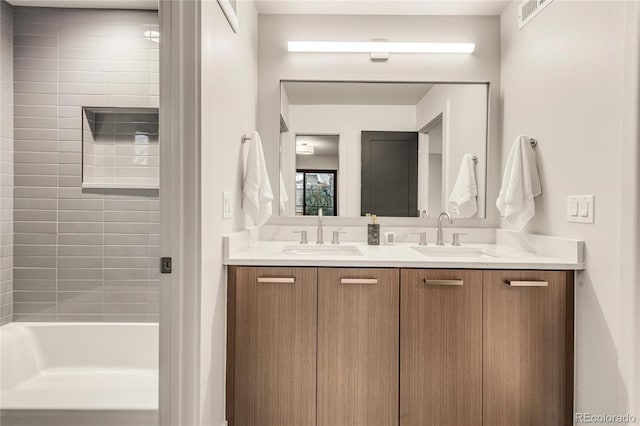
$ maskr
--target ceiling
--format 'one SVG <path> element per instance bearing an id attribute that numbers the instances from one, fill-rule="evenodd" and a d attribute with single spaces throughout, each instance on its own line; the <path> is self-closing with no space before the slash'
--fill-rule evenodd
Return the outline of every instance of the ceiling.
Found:
<path id="1" fill-rule="evenodd" d="M 416 105 L 431 88 L 434 84 L 426 83 L 376 83 L 354 82 L 283 82 L 284 87 L 290 105 Z"/>
<path id="2" fill-rule="evenodd" d="M 509 4 L 511 0 L 254 0 L 257 9 L 260 14 L 331 14 L 354 15 L 500 15 Z M 8 0 L 8 2 L 16 6 L 51 7 L 80 8 L 125 9 L 137 9 L 158 10 L 158 0 Z"/>
<path id="3" fill-rule="evenodd" d="M 6 0 L 11 4 L 15 6 L 46 7 L 77 8 L 115 9 L 158 10 L 158 0 Z"/>
<path id="4" fill-rule="evenodd" d="M 353 15 L 500 15 L 506 8 L 512 0 L 254 0 L 257 9 L 260 14 L 330 14 Z"/>
<path id="5" fill-rule="evenodd" d="M 335 135 L 296 135 L 296 145 L 305 144 L 314 147 L 314 156 L 338 156 L 339 136 Z"/>

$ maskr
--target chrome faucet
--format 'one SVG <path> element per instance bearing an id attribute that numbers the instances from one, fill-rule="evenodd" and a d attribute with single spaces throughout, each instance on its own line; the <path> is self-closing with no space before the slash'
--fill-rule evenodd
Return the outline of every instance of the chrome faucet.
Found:
<path id="1" fill-rule="evenodd" d="M 322 220 L 323 216 L 323 212 L 322 208 L 319 208 L 318 211 L 317 235 L 316 245 L 317 244 L 324 244 L 323 235 L 323 225 Z"/>
<path id="2" fill-rule="evenodd" d="M 444 217 L 448 218 L 449 224 L 452 224 L 452 219 L 448 212 L 442 212 L 438 217 L 437 241 L 436 244 L 438 246 L 444 246 L 443 230 L 442 223 L 442 218 Z"/>

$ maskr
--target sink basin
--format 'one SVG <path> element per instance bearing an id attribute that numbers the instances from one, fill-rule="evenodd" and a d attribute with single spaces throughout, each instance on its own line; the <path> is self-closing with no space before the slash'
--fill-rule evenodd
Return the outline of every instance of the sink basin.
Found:
<path id="1" fill-rule="evenodd" d="M 470 247 L 436 246 L 430 247 L 411 247 L 416 251 L 427 257 L 450 258 L 461 259 L 459 258 L 470 259 L 495 258 L 498 256 L 479 248 Z"/>
<path id="2" fill-rule="evenodd" d="M 291 246 L 285 246 L 282 252 L 283 255 L 304 256 L 362 256 L 361 252 L 356 246 L 336 245 L 293 245 Z"/>

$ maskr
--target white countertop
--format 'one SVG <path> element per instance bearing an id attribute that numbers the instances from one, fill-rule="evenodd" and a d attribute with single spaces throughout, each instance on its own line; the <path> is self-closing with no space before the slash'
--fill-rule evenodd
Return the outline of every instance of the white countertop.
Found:
<path id="1" fill-rule="evenodd" d="M 580 258 L 549 256 L 507 245 L 491 244 L 464 244 L 460 247 L 447 246 L 440 248 L 431 243 L 425 246 L 430 249 L 451 251 L 451 255 L 440 253 L 436 255 L 425 255 L 414 249 L 422 247 L 415 243 L 398 243 L 391 245 L 370 246 L 361 242 L 340 242 L 342 247 L 356 247 L 361 254 L 345 256 L 330 254 L 284 254 L 284 249 L 308 248 L 312 249 L 317 246 L 312 241 L 307 245 L 300 245 L 292 241 L 269 241 L 255 240 L 247 242 L 239 247 L 232 247 L 228 239 L 225 243 L 225 265 L 261 266 L 352 267 L 437 268 L 478 269 L 525 269 L 548 270 L 584 270 L 584 264 Z M 463 252 L 480 251 L 487 254 L 476 258 L 469 258 L 456 255 L 456 249 Z"/>

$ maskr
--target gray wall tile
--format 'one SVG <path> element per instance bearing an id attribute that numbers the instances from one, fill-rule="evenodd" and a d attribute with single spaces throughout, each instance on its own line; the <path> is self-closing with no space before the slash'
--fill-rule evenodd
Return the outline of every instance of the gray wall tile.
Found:
<path id="1" fill-rule="evenodd" d="M 51 292 L 56 292 L 56 279 L 48 280 L 39 280 L 35 279 L 31 280 L 27 279 L 15 279 L 13 284 L 13 288 L 16 293 L 23 291 L 28 292 L 32 291 Z"/>
<path id="2" fill-rule="evenodd" d="M 62 302 L 58 302 L 57 307 L 57 313 L 62 314 L 102 314 L 102 303 L 84 303 Z"/>
<path id="3" fill-rule="evenodd" d="M 12 283 L 1 288 L 12 289 L 12 295 L 0 293 L 0 302 L 13 308 L 15 321 L 133 321 L 146 322 L 158 320 L 158 282 L 157 277 L 159 229 L 156 223 L 159 211 L 158 190 L 90 190 L 81 188 L 81 106 L 157 106 L 158 80 L 158 44 L 144 38 L 143 30 L 158 25 L 155 12 L 57 9 L 9 8 L 3 4 L 3 13 L 12 9 L 15 28 L 10 32 L 15 45 L 11 81 L 15 79 L 13 111 L 11 129 L 15 127 L 13 148 L 15 153 L 10 176 L 13 192 L 12 224 L 6 228 L 13 229 L 12 263 L 9 269 Z M 3 256 L 9 252 L 1 248 Z"/>
<path id="4" fill-rule="evenodd" d="M 17 291 L 14 296 L 14 301 L 17 303 L 28 303 L 41 302 L 39 303 L 48 302 L 56 302 L 57 296 L 56 291 Z"/>
<path id="5" fill-rule="evenodd" d="M 56 321 L 56 314 L 14 314 L 13 320 L 17 322 L 52 322 Z"/>
<path id="6" fill-rule="evenodd" d="M 0 215 L 0 326 L 13 321 L 14 287 L 14 276 L 13 272 L 14 258 L 13 218 L 14 214 L 10 206 L 13 202 L 14 183 L 15 179 L 13 174 L 14 139 L 13 135 L 14 119 L 14 77 L 13 73 L 14 23 L 14 12 L 12 7 L 4 1 L 0 1 L 0 64 L 0 84 L 4 93 L 0 97 L 0 129 L 4 129 L 0 134 L 0 204 L 2 208 Z"/>
<path id="7" fill-rule="evenodd" d="M 57 298 L 58 302 L 85 303 L 102 303 L 103 293 L 99 291 L 61 291 L 57 293 Z"/>
<path id="8" fill-rule="evenodd" d="M 59 279 L 57 282 L 57 287 L 59 292 L 101 292 L 104 287 L 102 280 L 69 280 Z"/>

